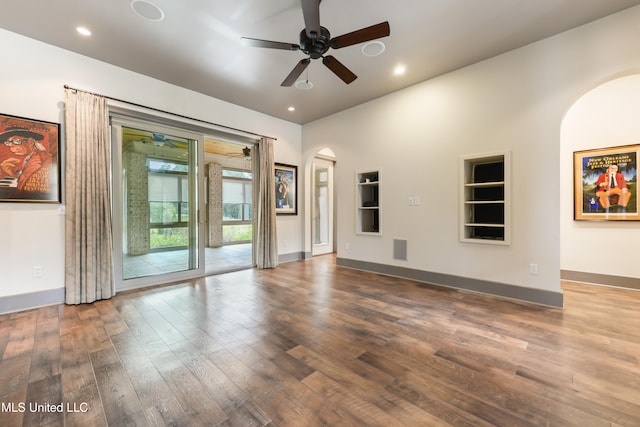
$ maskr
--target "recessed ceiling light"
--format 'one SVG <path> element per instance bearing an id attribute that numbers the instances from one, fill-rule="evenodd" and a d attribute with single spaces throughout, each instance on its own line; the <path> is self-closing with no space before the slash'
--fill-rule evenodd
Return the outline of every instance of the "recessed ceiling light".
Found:
<path id="1" fill-rule="evenodd" d="M 140 16 L 145 19 L 153 21 L 160 21 L 164 19 L 164 12 L 155 4 L 148 0 L 132 0 L 130 4 L 133 11 Z"/>
<path id="2" fill-rule="evenodd" d="M 362 50 L 363 55 L 372 57 L 380 55 L 385 50 L 385 46 L 383 42 L 376 40 L 370 42 L 363 45 Z"/>
<path id="3" fill-rule="evenodd" d="M 311 81 L 307 80 L 297 80 L 294 85 L 297 89 L 304 90 L 308 90 L 312 89 L 314 85 L 313 84 Z"/>
<path id="4" fill-rule="evenodd" d="M 403 75 L 406 71 L 406 66 L 402 65 L 399 65 L 395 67 L 394 72 L 395 75 Z"/>
<path id="5" fill-rule="evenodd" d="M 289 108 L 288 106 L 288 111 L 292 112 L 295 111 L 295 107 L 291 106 Z"/>
<path id="6" fill-rule="evenodd" d="M 79 26 L 79 27 L 76 28 L 76 31 L 80 34 L 84 36 L 89 36 L 92 34 L 91 32 L 88 28 Z"/>

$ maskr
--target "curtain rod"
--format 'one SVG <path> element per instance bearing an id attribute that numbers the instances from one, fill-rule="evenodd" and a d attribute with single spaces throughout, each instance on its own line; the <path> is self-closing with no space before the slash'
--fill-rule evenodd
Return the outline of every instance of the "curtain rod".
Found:
<path id="1" fill-rule="evenodd" d="M 64 85 L 64 89 L 69 89 L 77 92 L 81 92 L 105 98 L 110 100 L 125 103 L 137 107 L 143 108 L 157 112 L 166 114 L 185 119 L 196 121 L 202 123 L 219 127 L 226 129 L 259 137 L 270 138 L 276 142 L 277 138 L 264 135 L 215 123 L 204 120 L 198 119 L 183 115 L 152 107 L 150 107 L 132 102 L 123 100 L 97 93 L 75 88 L 68 85 Z"/>

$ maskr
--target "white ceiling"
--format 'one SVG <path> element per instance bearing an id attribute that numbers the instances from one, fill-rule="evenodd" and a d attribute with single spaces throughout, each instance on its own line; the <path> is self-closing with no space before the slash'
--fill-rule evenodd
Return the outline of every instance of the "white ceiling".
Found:
<path id="1" fill-rule="evenodd" d="M 381 55 L 374 57 L 363 56 L 361 44 L 328 51 L 359 77 L 347 86 L 318 60 L 314 60 L 302 75 L 315 85 L 310 91 L 279 85 L 305 54 L 301 52 L 241 46 L 241 36 L 298 44 L 304 24 L 300 0 L 150 0 L 164 11 L 165 17 L 160 21 L 145 20 L 133 11 L 129 0 L 2 0 L 0 27 L 60 47 L 270 115 L 301 124 L 323 117 L 411 85 L 491 57 L 639 4 L 639 0 L 323 0 L 320 6 L 320 22 L 334 37 L 384 21 L 390 22 L 391 35 L 382 39 L 387 48 Z M 79 36 L 74 29 L 81 24 L 93 31 L 90 37 Z M 406 65 L 406 74 L 396 77 L 392 72 L 398 64 Z M 294 112 L 287 111 L 290 106 L 296 107 Z"/>

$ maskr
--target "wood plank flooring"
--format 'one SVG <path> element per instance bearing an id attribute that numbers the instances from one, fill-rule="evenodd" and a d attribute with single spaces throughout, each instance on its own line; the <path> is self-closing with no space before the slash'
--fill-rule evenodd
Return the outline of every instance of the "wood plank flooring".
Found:
<path id="1" fill-rule="evenodd" d="M 274 270 L 248 270 L 117 295 L 114 299 L 81 306 L 54 306 L 0 316 L 0 426 L 447 426 L 640 426 L 640 292 L 564 282 L 566 310 L 536 306 L 337 267 L 333 255 L 307 261 L 286 263 Z"/>

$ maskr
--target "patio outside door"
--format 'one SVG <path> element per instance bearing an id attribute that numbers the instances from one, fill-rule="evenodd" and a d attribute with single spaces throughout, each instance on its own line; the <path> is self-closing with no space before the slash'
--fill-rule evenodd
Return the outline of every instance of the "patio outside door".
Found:
<path id="1" fill-rule="evenodd" d="M 198 165 L 202 136 L 180 130 L 142 122 L 112 120 L 114 164 L 113 176 L 114 236 L 116 276 L 121 290 L 203 275 L 204 270 L 202 229 L 198 221 L 200 208 L 198 201 L 202 200 L 197 171 L 204 169 Z"/>

